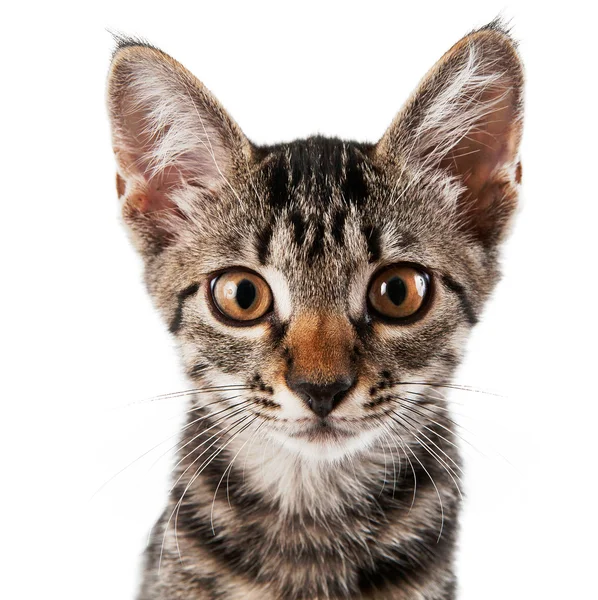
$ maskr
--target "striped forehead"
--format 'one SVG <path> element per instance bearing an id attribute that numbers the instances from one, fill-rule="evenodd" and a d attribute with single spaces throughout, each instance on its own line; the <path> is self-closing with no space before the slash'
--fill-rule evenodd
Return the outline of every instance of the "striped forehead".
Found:
<path id="1" fill-rule="evenodd" d="M 377 260 L 379 253 L 379 236 L 375 227 L 362 219 L 361 212 L 370 197 L 373 171 L 367 157 L 370 146 L 326 138 L 310 138 L 288 144 L 269 148 L 264 162 L 263 179 L 267 194 L 270 219 L 257 237 L 257 252 L 263 265 L 274 250 L 273 238 L 278 238 L 283 246 L 291 244 L 295 255 L 310 262 L 323 258 L 331 250 L 338 259 L 342 251 L 351 248 L 353 259 L 356 251 L 366 259 Z"/>
<path id="2" fill-rule="evenodd" d="M 329 206 L 326 211 L 312 212 L 300 206 L 291 206 L 272 214 L 271 218 L 261 229 L 254 238 L 255 253 L 260 265 L 274 264 L 285 270 L 293 269 L 298 266 L 303 270 L 310 268 L 324 276 L 330 270 L 338 272 L 339 268 L 354 269 L 360 263 L 372 263 L 378 261 L 382 255 L 381 228 L 380 224 L 373 224 L 366 220 L 351 206 Z"/>
<path id="3" fill-rule="evenodd" d="M 368 195 L 368 179 L 371 175 L 372 169 L 367 157 L 372 146 L 322 137 L 314 137 L 263 150 L 267 152 L 264 171 L 270 206 L 275 210 L 280 210 L 301 205 L 305 210 L 322 215 L 338 204 L 346 206 L 352 205 L 361 206 L 366 202 Z"/>

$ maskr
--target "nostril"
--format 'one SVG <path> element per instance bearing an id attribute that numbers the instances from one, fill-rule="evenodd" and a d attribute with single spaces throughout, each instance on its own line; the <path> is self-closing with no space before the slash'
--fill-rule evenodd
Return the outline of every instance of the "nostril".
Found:
<path id="1" fill-rule="evenodd" d="M 354 378 L 350 377 L 343 377 L 331 383 L 319 384 L 304 380 L 292 381 L 288 381 L 289 387 L 304 399 L 312 410 L 319 416 L 324 418 L 340 403 L 354 383 Z"/>

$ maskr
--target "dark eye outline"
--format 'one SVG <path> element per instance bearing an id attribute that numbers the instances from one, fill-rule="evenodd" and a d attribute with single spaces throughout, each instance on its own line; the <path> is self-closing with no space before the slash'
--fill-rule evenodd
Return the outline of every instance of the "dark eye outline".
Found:
<path id="1" fill-rule="evenodd" d="M 269 319 L 273 312 L 274 302 L 274 296 L 270 286 L 263 276 L 256 272 L 245 267 L 231 266 L 211 273 L 208 278 L 208 284 L 206 287 L 206 293 L 207 303 L 213 316 L 218 320 L 227 325 L 235 327 L 250 327 L 261 323 Z M 243 272 L 262 279 L 270 291 L 271 299 L 270 304 L 262 316 L 255 319 L 247 320 L 237 320 L 224 313 L 218 304 L 214 296 L 214 288 L 217 281 L 221 276 L 230 272 Z"/>
<path id="2" fill-rule="evenodd" d="M 366 296 L 366 300 L 368 312 L 378 320 L 385 323 L 393 325 L 408 325 L 420 320 L 425 317 L 433 303 L 435 295 L 435 290 L 434 279 L 430 270 L 417 263 L 407 262 L 400 262 L 386 265 L 377 270 L 370 279 L 367 287 Z M 393 318 L 378 311 L 372 304 L 370 298 L 370 291 L 373 284 L 378 277 L 386 271 L 401 267 L 405 267 L 413 269 L 419 272 L 425 277 L 427 285 L 427 291 L 420 307 L 411 315 L 404 317 L 399 317 Z"/>

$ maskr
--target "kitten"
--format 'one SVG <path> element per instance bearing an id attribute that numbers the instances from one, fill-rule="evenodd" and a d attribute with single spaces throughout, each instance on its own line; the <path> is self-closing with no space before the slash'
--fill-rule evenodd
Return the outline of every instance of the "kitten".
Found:
<path id="1" fill-rule="evenodd" d="M 352 598 L 449 600 L 457 593 L 452 561 L 458 526 L 460 461 L 452 422 L 442 393 L 461 359 L 464 344 L 498 278 L 497 254 L 516 206 L 521 173 L 518 152 L 522 123 L 522 67 L 512 40 L 497 21 L 463 38 L 434 66 L 376 145 L 318 137 L 270 146 L 253 145 L 202 83 L 170 56 L 136 40 L 120 40 L 112 62 L 108 84 L 108 102 L 118 169 L 117 187 L 132 240 L 144 259 L 147 288 L 177 341 L 188 376 L 196 387 L 179 447 L 172 494 L 149 544 L 140 599 L 297 599 Z"/>

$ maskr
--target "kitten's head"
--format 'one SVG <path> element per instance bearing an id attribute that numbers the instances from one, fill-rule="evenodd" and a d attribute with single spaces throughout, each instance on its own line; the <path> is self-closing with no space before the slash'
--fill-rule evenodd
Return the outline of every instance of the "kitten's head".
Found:
<path id="1" fill-rule="evenodd" d="M 429 384 L 447 382 L 460 359 L 463 344 L 497 278 L 497 250 L 515 210 L 520 173 L 518 154 L 522 120 L 522 67 L 511 39 L 494 24 L 464 37 L 434 66 L 376 145 L 316 137 L 269 147 L 254 146 L 204 86 L 175 60 L 149 45 L 123 40 L 115 53 L 109 77 L 108 98 L 118 170 L 117 187 L 132 238 L 144 258 L 149 291 L 178 340 L 186 370 L 198 386 L 239 386 L 238 391 L 221 394 L 246 409 L 265 432 L 302 453 L 329 457 L 360 448 L 403 425 L 403 437 L 426 417 L 423 411 L 408 413 L 410 403 L 430 402 Z"/>

